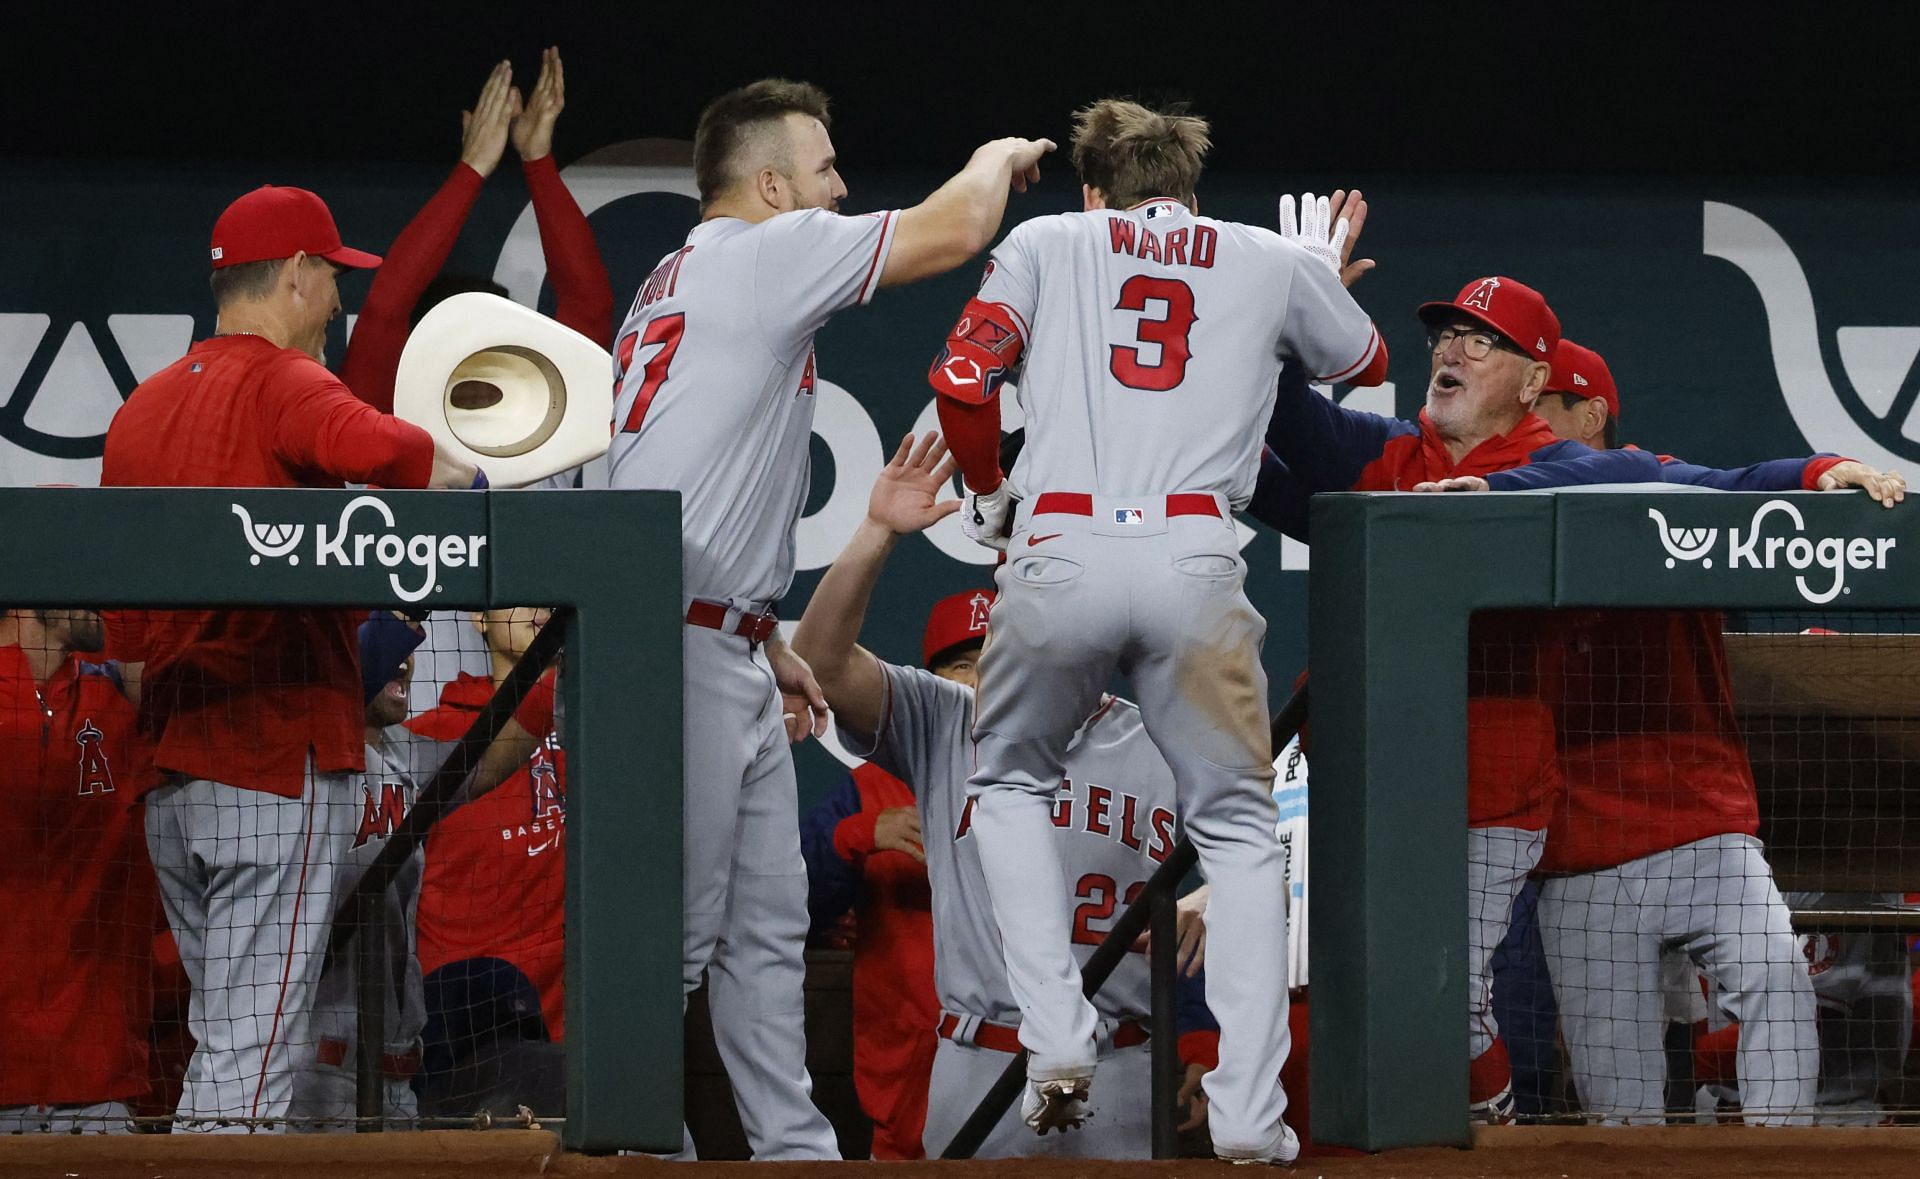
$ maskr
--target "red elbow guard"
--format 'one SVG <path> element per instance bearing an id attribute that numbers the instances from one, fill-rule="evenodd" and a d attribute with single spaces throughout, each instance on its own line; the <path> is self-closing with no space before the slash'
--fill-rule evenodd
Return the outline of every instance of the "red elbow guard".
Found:
<path id="1" fill-rule="evenodd" d="M 984 404 L 996 397 L 999 387 L 1015 367 L 1024 347 L 1024 334 L 1016 316 L 1006 305 L 985 302 L 971 298 L 931 367 L 928 380 L 937 393 L 964 403 Z"/>

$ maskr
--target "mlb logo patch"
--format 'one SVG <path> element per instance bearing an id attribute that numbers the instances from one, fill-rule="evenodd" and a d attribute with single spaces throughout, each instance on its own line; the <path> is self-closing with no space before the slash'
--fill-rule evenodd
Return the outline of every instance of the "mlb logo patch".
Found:
<path id="1" fill-rule="evenodd" d="M 1144 521 L 1143 510 L 1135 508 L 1116 508 L 1114 512 L 1114 523 L 1118 525 L 1141 525 Z"/>

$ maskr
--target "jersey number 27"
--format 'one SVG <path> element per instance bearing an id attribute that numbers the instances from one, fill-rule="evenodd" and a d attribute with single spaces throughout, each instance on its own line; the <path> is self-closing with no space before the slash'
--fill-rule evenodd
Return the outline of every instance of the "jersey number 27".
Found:
<path id="1" fill-rule="evenodd" d="M 1165 303 L 1165 314 L 1160 318 L 1150 318 L 1143 313 L 1136 323 L 1134 344 L 1110 344 L 1110 370 L 1115 379 L 1128 388 L 1146 391 L 1168 391 L 1178 386 L 1184 378 L 1186 366 L 1191 357 L 1189 334 L 1196 319 L 1193 290 L 1185 281 L 1147 275 L 1133 275 L 1122 284 L 1116 310 L 1146 312 L 1149 299 Z M 1139 345 L 1156 345 L 1160 354 L 1155 364 L 1143 364 Z"/>
<path id="2" fill-rule="evenodd" d="M 659 349 L 645 362 L 642 381 L 621 432 L 634 433 L 639 431 L 652 401 L 668 375 L 669 369 L 682 337 L 685 313 L 676 313 L 651 320 L 643 333 L 632 332 L 623 337 L 617 345 L 618 372 L 614 391 L 616 399 L 638 348 L 660 345 Z"/>

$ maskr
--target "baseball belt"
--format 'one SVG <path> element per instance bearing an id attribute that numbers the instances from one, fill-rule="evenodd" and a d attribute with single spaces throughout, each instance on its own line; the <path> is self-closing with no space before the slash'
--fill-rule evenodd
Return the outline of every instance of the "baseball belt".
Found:
<path id="1" fill-rule="evenodd" d="M 959 1042 L 1014 1055 L 1024 1049 L 1019 1040 L 1018 1027 L 980 1020 L 976 1022 L 970 1039 L 964 1034 L 963 1023 L 972 1022 L 949 1012 L 944 1012 L 938 1026 L 938 1033 L 942 1038 L 954 1040 L 959 1032 Z M 1115 1023 L 1111 1043 L 1114 1049 L 1128 1048 L 1146 1043 L 1150 1037 L 1148 1030 L 1136 1020 L 1128 1019 Z"/>

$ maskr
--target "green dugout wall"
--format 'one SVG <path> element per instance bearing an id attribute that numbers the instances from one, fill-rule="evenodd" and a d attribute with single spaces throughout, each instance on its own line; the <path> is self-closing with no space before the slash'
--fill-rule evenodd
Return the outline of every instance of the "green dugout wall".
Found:
<path id="1" fill-rule="evenodd" d="M 1313 688 L 1312 1098 L 1316 1140 L 1368 1149 L 1468 1142 L 1466 1005 L 1466 665 L 1468 622 L 1476 609 L 1650 607 L 1811 611 L 1920 608 L 1920 515 L 1909 505 L 1888 511 L 1859 493 L 1731 494 L 1567 492 L 1493 495 L 1325 495 L 1314 500 L 1309 635 Z"/>
<path id="2" fill-rule="evenodd" d="M 682 728 L 679 503 L 672 492 L 381 492 L 268 490 L 0 489 L 0 603 L 19 606 L 226 607 L 315 606 L 462 609 L 515 605 L 572 606 L 562 683 L 569 804 L 567 872 L 567 1116 L 562 1139 L 570 1149 L 676 1151 L 681 1145 L 681 834 Z"/>

